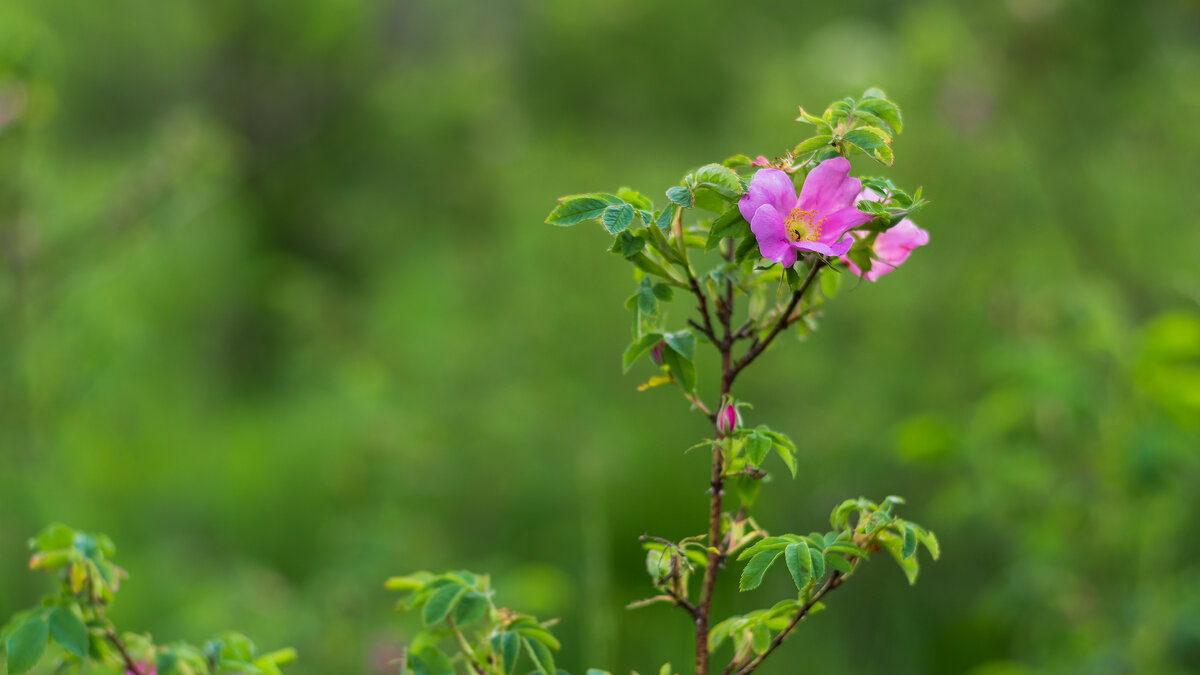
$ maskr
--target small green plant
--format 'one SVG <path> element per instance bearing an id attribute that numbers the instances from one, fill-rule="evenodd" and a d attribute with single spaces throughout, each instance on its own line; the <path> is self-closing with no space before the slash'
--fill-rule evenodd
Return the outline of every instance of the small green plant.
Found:
<path id="1" fill-rule="evenodd" d="M 743 424 L 743 409 L 751 407 L 733 393 L 737 378 L 789 327 L 802 339 L 811 333 L 849 275 L 873 282 L 892 272 L 930 238 L 909 216 L 925 204 L 920 188 L 910 194 L 885 177 L 851 178 L 853 157 L 891 167 L 895 160 L 893 141 L 904 125 L 899 107 L 877 89 L 835 102 L 819 117 L 801 110 L 798 121 L 814 126 L 816 133 L 776 159 L 739 155 L 695 169 L 666 191 L 663 207 L 631 188 L 564 196 L 545 221 L 562 228 L 595 221 L 612 237 L 609 251 L 632 265 L 634 289 L 625 302 L 633 332 L 621 363 L 626 372 L 647 358 L 654 366 L 639 392 L 671 384 L 711 426 L 712 435 L 694 446 L 711 449 L 708 522 L 704 532 L 680 539 L 643 536 L 653 595 L 630 605 L 634 609 L 660 603 L 680 608 L 695 627 L 695 673 L 708 675 L 711 661 L 728 643 L 732 647 L 723 674 L 749 675 L 770 657 L 801 621 L 823 609 L 826 595 L 843 585 L 873 553 L 886 549 L 912 584 L 918 575 L 917 549 L 923 545 L 936 560 L 940 547 L 932 532 L 893 513 L 901 498 L 845 500 L 832 511 L 829 532 L 771 535 L 748 514 L 777 457 L 793 478 L 798 475 L 800 451 L 784 430 Z M 557 675 L 552 653 L 559 646 L 545 624 L 493 604 L 487 577 L 458 573 L 439 575 L 423 573 L 389 580 L 388 587 L 409 592 L 400 609 L 421 609 L 425 628 L 412 643 L 401 667 L 413 675 L 509 675 L 520 670 L 520 653 L 536 674 Z M 752 612 L 713 621 L 712 600 L 720 572 L 732 559 L 744 563 L 739 584 L 741 591 L 757 590 L 772 567 L 787 568 L 796 593 Z M 714 349 L 720 365 L 712 391 L 701 390 L 696 355 L 701 343 Z M 694 301 L 694 313 L 682 321 L 671 321 L 669 311 L 679 293 Z M 732 486 L 740 504 L 730 509 L 725 493 Z M 671 675 L 669 664 L 658 671 Z"/>
<path id="2" fill-rule="evenodd" d="M 414 637 L 407 650 L 407 667 L 411 672 L 425 674 L 454 672 L 454 667 L 446 653 L 436 646 L 442 639 L 452 639 L 461 652 L 458 657 L 473 673 L 510 674 L 523 659 L 539 672 L 556 673 L 552 651 L 560 649 L 560 643 L 549 631 L 556 621 L 539 622 L 535 617 L 493 605 L 489 576 L 463 571 L 435 575 L 425 572 L 388 579 L 386 588 L 407 593 L 398 603 L 398 609 L 420 610 L 425 629 Z"/>
<path id="3" fill-rule="evenodd" d="M 58 663 L 56 673 L 75 667 L 77 672 L 86 663 L 97 664 L 132 675 L 215 675 L 219 673 L 238 673 L 248 675 L 281 675 L 281 666 L 294 660 L 297 654 L 291 647 L 260 655 L 250 640 L 239 633 L 225 632 L 199 646 L 178 642 L 158 646 L 148 634 L 120 633 L 106 614 L 128 573 L 111 561 L 116 549 L 111 539 L 103 534 L 82 533 L 60 524 L 51 525 L 29 541 L 34 552 L 29 568 L 54 575 L 59 583 L 56 592 L 46 595 L 38 606 L 16 613 L 0 632 L 7 657 L 7 673 L 17 675 L 28 671 L 49 655 Z"/>

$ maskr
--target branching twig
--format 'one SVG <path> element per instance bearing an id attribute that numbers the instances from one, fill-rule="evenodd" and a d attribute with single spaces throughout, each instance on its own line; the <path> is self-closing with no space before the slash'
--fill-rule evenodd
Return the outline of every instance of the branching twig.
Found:
<path id="1" fill-rule="evenodd" d="M 677 605 L 685 609 L 694 619 L 698 619 L 699 615 L 697 607 L 673 589 L 665 586 L 658 586 L 659 590 L 663 591 L 664 595 L 633 602 L 626 606 L 626 609 L 642 607 L 661 600 L 667 599 L 672 601 Z M 639 535 L 639 542 L 652 541 L 677 551 L 681 550 L 678 544 L 666 539 L 647 534 Z"/>
<path id="2" fill-rule="evenodd" d="M 747 675 L 755 670 L 773 651 L 779 647 L 797 625 L 808 615 L 812 608 L 825 594 L 841 585 L 844 575 L 839 571 L 834 571 L 826 582 L 810 599 L 787 626 L 774 637 L 767 649 L 745 665 L 736 670 L 736 675 Z M 858 559 L 854 559 L 852 565 L 857 566 Z"/>
<path id="3" fill-rule="evenodd" d="M 456 638 L 467 657 L 472 670 L 480 675 L 486 675 L 484 669 L 478 664 L 478 660 L 474 651 L 461 631 L 450 616 L 446 616 L 446 620 L 448 625 L 453 631 Z"/>
<path id="4" fill-rule="evenodd" d="M 626 609 L 631 609 L 640 608 L 658 602 L 671 602 L 687 611 L 694 619 L 698 617 L 698 610 L 695 605 L 668 588 L 660 588 L 664 594 L 632 602 L 626 605 Z"/>
<path id="5" fill-rule="evenodd" d="M 710 410 L 695 394 L 685 391 L 684 395 L 695 407 L 701 411 L 712 421 L 716 421 L 715 413 Z"/>
<path id="6" fill-rule="evenodd" d="M 747 318 L 745 322 L 733 333 L 732 337 L 734 341 L 749 337 L 754 333 L 756 326 L 753 318 Z"/>
<path id="7" fill-rule="evenodd" d="M 795 291 L 783 313 L 779 316 L 771 330 L 763 340 L 755 339 L 742 357 L 734 364 L 730 378 L 731 382 L 739 373 L 765 350 L 780 332 L 794 320 L 792 316 L 820 269 L 825 263 L 824 259 L 818 258 L 814 263 L 803 281 L 800 288 Z"/>
<path id="8" fill-rule="evenodd" d="M 111 642 L 121 655 L 125 663 L 126 669 L 137 675 L 146 675 L 143 669 L 131 656 L 128 652 L 124 644 L 118 637 L 111 627 L 106 630 L 106 638 Z"/>
<path id="9" fill-rule="evenodd" d="M 696 324 L 696 322 L 689 320 L 689 322 L 699 330 L 715 344 L 717 344 L 718 340 L 714 331 L 708 305 L 708 298 L 701 288 L 691 268 L 689 263 L 687 268 L 689 284 L 693 293 L 698 298 L 698 308 L 701 314 L 703 322 L 703 326 Z"/>

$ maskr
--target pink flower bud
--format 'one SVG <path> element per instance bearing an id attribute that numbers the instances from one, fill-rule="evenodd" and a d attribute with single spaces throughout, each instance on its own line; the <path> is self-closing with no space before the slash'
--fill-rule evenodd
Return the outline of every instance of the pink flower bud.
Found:
<path id="1" fill-rule="evenodd" d="M 733 405 L 726 405 L 723 409 L 719 411 L 717 421 L 717 430 L 722 434 L 730 434 L 740 426 L 740 417 L 736 409 Z"/>
<path id="2" fill-rule="evenodd" d="M 157 670 L 156 663 L 152 663 L 146 660 L 137 663 L 136 665 L 139 672 L 128 669 L 125 670 L 125 675 L 157 675 Z"/>
<path id="3" fill-rule="evenodd" d="M 665 341 L 660 341 L 651 351 L 651 357 L 655 364 L 660 365 L 663 363 L 662 353 L 662 349 L 665 345 Z"/>

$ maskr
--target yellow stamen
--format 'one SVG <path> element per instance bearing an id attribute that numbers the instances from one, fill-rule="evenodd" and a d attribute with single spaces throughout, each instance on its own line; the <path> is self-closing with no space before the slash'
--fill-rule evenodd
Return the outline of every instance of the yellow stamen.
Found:
<path id="1" fill-rule="evenodd" d="M 827 218 L 823 218 L 818 221 L 816 219 L 818 212 L 814 210 L 803 210 L 797 206 L 791 210 L 784 223 L 790 239 L 794 242 L 805 241 L 817 241 L 821 235 L 822 227 Z"/>

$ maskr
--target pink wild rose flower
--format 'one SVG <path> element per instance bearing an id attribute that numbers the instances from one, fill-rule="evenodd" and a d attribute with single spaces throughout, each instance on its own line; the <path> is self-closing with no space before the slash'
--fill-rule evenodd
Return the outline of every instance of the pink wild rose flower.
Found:
<path id="1" fill-rule="evenodd" d="M 853 237 L 847 233 L 850 229 L 869 222 L 872 216 L 856 209 L 855 202 L 862 190 L 861 181 L 849 176 L 851 163 L 842 156 L 824 161 L 808 174 L 798 197 L 789 174 L 778 169 L 764 168 L 754 174 L 747 193 L 739 202 L 739 211 L 750 224 L 763 256 L 788 268 L 795 263 L 798 251 L 810 251 L 833 257 L 844 255 L 852 245 Z"/>
<path id="2" fill-rule="evenodd" d="M 846 263 L 848 270 L 856 275 L 873 282 L 882 276 L 891 272 L 908 258 L 912 250 L 929 243 L 929 234 L 907 218 L 906 218 L 877 236 L 871 250 L 872 261 L 871 269 L 864 274 L 860 268 L 846 257 L 840 258 Z M 880 197 L 871 190 L 864 190 L 859 198 L 878 201 Z"/>

